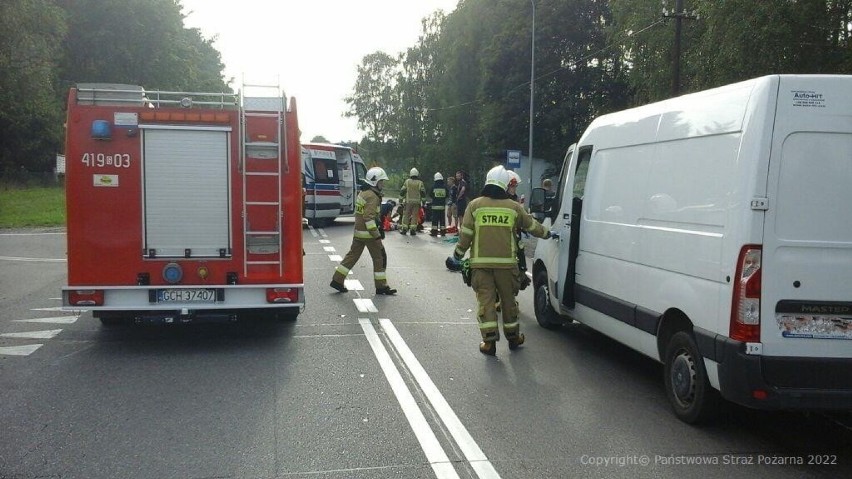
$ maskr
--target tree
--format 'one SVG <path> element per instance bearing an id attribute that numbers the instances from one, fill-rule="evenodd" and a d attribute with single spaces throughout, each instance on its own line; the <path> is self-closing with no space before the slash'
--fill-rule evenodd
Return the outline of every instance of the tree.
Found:
<path id="1" fill-rule="evenodd" d="M 222 77 L 223 66 L 219 52 L 212 45 L 213 39 L 204 39 L 198 30 L 184 28 L 180 0 L 57 0 L 68 12 L 69 28 L 61 74 L 65 88 L 79 82 L 126 83 L 140 85 L 150 89 L 185 91 L 195 90 L 216 92 L 229 91 Z"/>
<path id="2" fill-rule="evenodd" d="M 0 88 L 0 173 L 7 173 L 24 169 L 47 171 L 61 143 L 62 119 L 60 103 L 54 93 L 55 73 L 60 51 L 58 47 L 65 32 L 63 12 L 48 0 L 4 0 L 0 5 Z"/>

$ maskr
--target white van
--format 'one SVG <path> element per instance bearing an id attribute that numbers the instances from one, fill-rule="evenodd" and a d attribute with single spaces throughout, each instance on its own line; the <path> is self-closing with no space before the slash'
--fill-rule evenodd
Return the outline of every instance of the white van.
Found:
<path id="1" fill-rule="evenodd" d="M 566 155 L 553 208 L 544 205 L 543 190 L 534 191 L 531 204 L 560 235 L 559 241 L 538 242 L 532 267 L 537 321 L 547 328 L 574 319 L 664 364 L 665 390 L 677 416 L 690 424 L 710 418 L 719 392 L 725 399 L 756 409 L 852 409 L 852 93 L 852 76 L 772 75 L 598 117 Z"/>
<path id="2" fill-rule="evenodd" d="M 363 159 L 349 147 L 322 143 L 302 143 L 303 181 L 306 193 L 305 217 L 312 225 L 319 226 L 332 223 L 338 216 L 353 216 L 355 203 L 359 191 L 358 186 L 367 173 Z"/>

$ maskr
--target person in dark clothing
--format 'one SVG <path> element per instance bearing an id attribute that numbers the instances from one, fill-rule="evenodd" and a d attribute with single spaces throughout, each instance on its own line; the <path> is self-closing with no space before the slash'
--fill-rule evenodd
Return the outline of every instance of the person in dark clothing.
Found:
<path id="1" fill-rule="evenodd" d="M 432 187 L 429 192 L 431 199 L 431 204 L 432 227 L 430 233 L 431 236 L 440 236 L 446 233 L 445 214 L 447 195 L 447 189 L 445 186 L 443 177 L 440 172 L 436 172 L 434 176 L 434 182 Z"/>
<path id="2" fill-rule="evenodd" d="M 468 184 L 465 173 L 459 169 L 455 175 L 457 183 L 457 190 L 456 201 L 457 215 L 459 219 L 463 218 L 468 202 Z"/>

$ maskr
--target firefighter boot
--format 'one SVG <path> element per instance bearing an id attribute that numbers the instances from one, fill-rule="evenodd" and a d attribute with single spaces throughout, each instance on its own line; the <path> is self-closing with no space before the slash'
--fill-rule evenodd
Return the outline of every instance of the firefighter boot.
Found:
<path id="1" fill-rule="evenodd" d="M 480 343 L 479 348 L 480 352 L 486 355 L 492 356 L 496 356 L 496 341 L 484 341 Z"/>
<path id="2" fill-rule="evenodd" d="M 342 293 L 348 292 L 348 289 L 343 285 L 332 280 L 330 284 L 331 287 Z"/>
<path id="3" fill-rule="evenodd" d="M 377 295 L 395 295 L 397 292 L 397 290 L 392 288 L 388 286 L 383 286 L 385 287 L 379 288 L 375 291 Z"/>
<path id="4" fill-rule="evenodd" d="M 514 350 L 516 349 L 525 342 L 525 336 L 523 333 L 519 333 L 515 336 L 507 337 L 509 349 Z"/>

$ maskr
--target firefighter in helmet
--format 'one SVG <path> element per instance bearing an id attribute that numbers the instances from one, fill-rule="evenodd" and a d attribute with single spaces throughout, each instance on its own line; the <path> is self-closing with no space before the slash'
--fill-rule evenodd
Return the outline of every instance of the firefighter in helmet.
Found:
<path id="1" fill-rule="evenodd" d="M 440 236 L 446 234 L 445 216 L 446 202 L 448 193 L 445 185 L 443 175 L 439 172 L 434 173 L 434 182 L 429 194 L 431 198 L 432 226 L 430 231 L 430 235 L 435 236 Z"/>
<path id="2" fill-rule="evenodd" d="M 399 229 L 401 234 L 404 235 L 409 232 L 412 236 L 416 235 L 417 228 L 419 221 L 419 214 L 422 203 L 426 195 L 424 183 L 419 178 L 419 173 L 416 167 L 410 170 L 410 177 L 404 182 L 400 191 L 400 200 L 403 206 L 403 215 Z"/>
<path id="3" fill-rule="evenodd" d="M 353 240 L 349 251 L 335 270 L 330 286 L 340 292 L 347 292 L 344 281 L 351 269 L 357 262 L 366 246 L 372 259 L 376 294 L 385 295 L 393 295 L 398 291 L 388 286 L 386 277 L 387 255 L 382 243 L 384 232 L 379 223 L 382 189 L 388 177 L 385 171 L 379 167 L 373 167 L 367 171 L 364 181 L 368 186 L 359 194 L 355 204 L 355 220 Z"/>
<path id="4" fill-rule="evenodd" d="M 525 337 L 519 330 L 519 310 L 514 298 L 519 290 L 519 272 L 516 252 L 515 231 L 520 228 L 539 238 L 551 238 L 550 232 L 528 214 L 520 204 L 510 199 L 507 192 L 510 175 L 501 165 L 489 170 L 480 197 L 472 200 L 466 208 L 460 231 L 460 239 L 454 251 L 454 259 L 461 260 L 468 249 L 471 249 L 470 266 L 472 273 L 471 285 L 475 292 L 478 304 L 477 318 L 482 339 L 479 349 L 484 355 L 496 355 L 496 343 L 500 338 L 496 308 L 497 298 L 513 298 L 502 304 L 503 332 L 512 350 L 524 343 Z"/>

